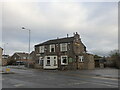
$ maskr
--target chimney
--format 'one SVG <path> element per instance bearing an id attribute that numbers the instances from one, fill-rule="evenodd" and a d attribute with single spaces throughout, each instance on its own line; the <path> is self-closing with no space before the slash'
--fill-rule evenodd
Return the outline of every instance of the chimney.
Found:
<path id="1" fill-rule="evenodd" d="M 75 33 L 72 34 L 75 36 Z"/>
<path id="2" fill-rule="evenodd" d="M 68 33 L 67 35 L 67 39 L 69 37 Z"/>

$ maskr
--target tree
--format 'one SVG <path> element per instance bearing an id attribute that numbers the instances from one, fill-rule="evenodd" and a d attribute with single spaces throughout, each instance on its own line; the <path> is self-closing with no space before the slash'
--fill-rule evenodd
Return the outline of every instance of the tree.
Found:
<path id="1" fill-rule="evenodd" d="M 101 56 L 95 55 L 94 54 L 94 58 L 103 58 Z"/>
<path id="2" fill-rule="evenodd" d="M 120 51 L 118 50 L 114 50 L 110 52 L 112 53 L 108 54 L 112 57 L 116 56 L 120 56 Z"/>
<path id="3" fill-rule="evenodd" d="M 118 50 L 114 50 L 112 51 L 111 51 L 109 55 L 110 55 L 110 57 L 114 62 L 116 67 L 119 68 L 120 68 L 120 51 Z"/>

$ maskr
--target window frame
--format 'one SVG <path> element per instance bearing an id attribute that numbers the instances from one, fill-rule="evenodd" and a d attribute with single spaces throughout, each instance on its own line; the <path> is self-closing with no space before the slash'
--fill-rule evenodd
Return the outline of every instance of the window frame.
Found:
<path id="1" fill-rule="evenodd" d="M 45 46 L 40 46 L 39 49 L 39 53 L 44 53 L 45 51 Z"/>
<path id="2" fill-rule="evenodd" d="M 63 55 L 62 57 L 61 55 L 61 65 L 68 65 L 68 56 L 67 55 Z M 66 63 L 63 63 L 63 57 L 66 57 Z"/>
<path id="3" fill-rule="evenodd" d="M 60 46 L 60 51 L 62 51 L 63 52 L 68 50 L 67 46 L 69 45 L 66 43 L 61 43 Z"/>
<path id="4" fill-rule="evenodd" d="M 46 66 L 51 66 L 51 59 L 48 55 L 47 57 Z M 48 61 L 49 59 L 49 63 L 48 65 Z"/>
<path id="5" fill-rule="evenodd" d="M 43 59 L 44 61 L 43 57 L 39 57 L 39 62 L 38 63 L 39 65 L 43 65 Z"/>
<path id="6" fill-rule="evenodd" d="M 55 44 L 51 44 L 50 46 L 49 44 L 50 50 L 48 51 L 52 52 L 55 52 Z M 52 51 L 52 48 L 54 48 L 54 51 Z"/>
<path id="7" fill-rule="evenodd" d="M 84 62 L 84 57 L 83 56 L 79 56 L 79 62 Z"/>

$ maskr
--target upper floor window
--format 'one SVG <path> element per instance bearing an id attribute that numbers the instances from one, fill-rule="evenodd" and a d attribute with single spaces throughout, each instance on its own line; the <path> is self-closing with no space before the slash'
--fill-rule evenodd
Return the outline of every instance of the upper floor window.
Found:
<path id="1" fill-rule="evenodd" d="M 40 46 L 39 48 L 39 52 L 42 53 L 44 53 L 44 48 L 45 50 L 44 46 Z"/>
<path id="2" fill-rule="evenodd" d="M 60 45 L 60 51 L 67 51 L 67 43 L 63 43 L 61 44 Z"/>
<path id="3" fill-rule="evenodd" d="M 23 59 L 27 59 L 27 57 L 23 57 Z"/>
<path id="4" fill-rule="evenodd" d="M 53 45 L 50 45 L 50 52 L 55 52 L 55 44 L 51 44 Z"/>

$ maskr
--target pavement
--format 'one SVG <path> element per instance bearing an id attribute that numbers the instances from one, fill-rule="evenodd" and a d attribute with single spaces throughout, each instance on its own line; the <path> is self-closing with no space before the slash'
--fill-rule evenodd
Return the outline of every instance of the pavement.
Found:
<path id="1" fill-rule="evenodd" d="M 89 70 L 85 70 L 67 71 L 49 70 L 30 69 L 24 69 L 24 67 L 20 69 L 11 67 L 11 71 L 15 73 L 13 74 L 3 74 L 2 78 L 3 84 L 3 88 L 118 88 L 118 69 L 113 69 L 109 68 L 101 69 Z M 3 69 L 5 68 L 4 66 Z"/>

